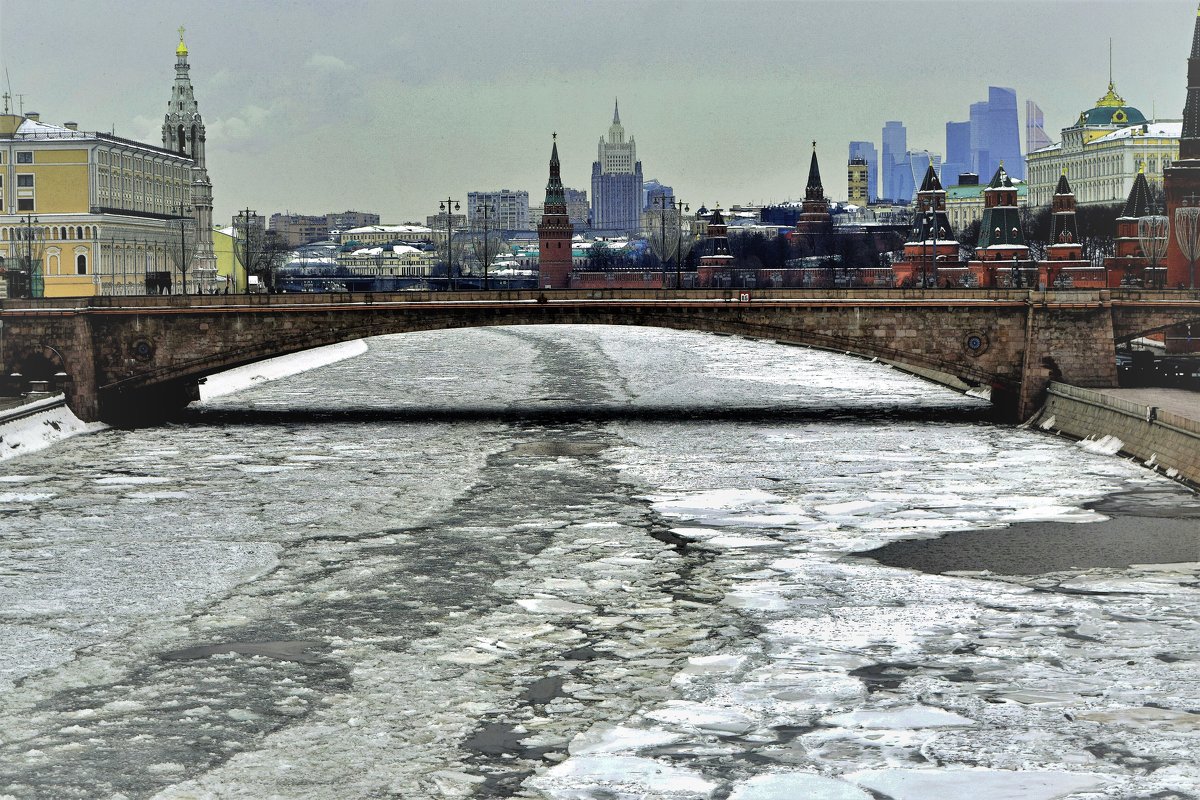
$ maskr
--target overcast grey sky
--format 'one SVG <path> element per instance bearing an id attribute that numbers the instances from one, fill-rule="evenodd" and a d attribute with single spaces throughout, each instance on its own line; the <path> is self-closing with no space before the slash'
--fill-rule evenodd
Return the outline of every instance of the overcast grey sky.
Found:
<path id="1" fill-rule="evenodd" d="M 827 194 L 844 199 L 847 143 L 854 138 L 878 142 L 883 122 L 898 118 L 908 126 L 910 147 L 945 152 L 944 122 L 967 119 L 969 103 L 986 98 L 988 84 L 1015 88 L 1022 115 L 1026 98 L 1041 105 L 1052 137 L 1106 91 L 1109 38 L 1114 38 L 1114 78 L 1119 94 L 1150 117 L 1181 118 L 1196 0 L 1042 2 L 895 0 L 888 2 L 466 2 L 79 0 L 0 0 L 0 57 L 13 91 L 46 122 L 77 121 L 84 130 L 103 130 L 157 144 L 172 82 L 178 26 L 184 24 L 197 100 L 206 124 L 217 221 L 227 221 L 237 208 L 312 213 L 350 209 L 376 211 L 388 222 L 425 219 L 448 194 L 460 200 L 473 189 L 527 189 L 536 205 L 544 192 L 552 131 L 558 131 L 564 184 L 590 191 L 590 169 L 617 95 L 627 133 L 635 136 L 646 179 L 659 178 L 692 205 L 781 200 L 803 197 L 811 140 L 817 140 Z"/>

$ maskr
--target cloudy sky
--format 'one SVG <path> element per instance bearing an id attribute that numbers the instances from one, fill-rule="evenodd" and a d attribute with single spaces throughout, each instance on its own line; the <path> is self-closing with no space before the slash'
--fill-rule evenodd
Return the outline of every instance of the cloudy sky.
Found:
<path id="1" fill-rule="evenodd" d="M 969 103 L 986 98 L 988 84 L 1013 87 L 1023 114 L 1026 98 L 1042 106 L 1052 137 L 1105 92 L 1108 76 L 1108 40 L 1112 36 L 1117 91 L 1148 116 L 1181 117 L 1196 0 L 1041 2 L 903 0 L 779 2 L 520 2 L 408 2 L 217 0 L 0 0 L 0 57 L 11 91 L 47 122 L 77 121 L 82 129 L 107 131 L 157 144 L 171 86 L 178 26 L 185 25 L 193 80 L 208 134 L 208 158 L 219 222 L 246 205 L 261 212 L 377 211 L 387 223 L 423 219 L 443 198 L 478 189 L 527 189 L 536 205 L 544 191 L 551 132 L 558 131 L 564 184 L 590 190 L 591 163 L 619 96 L 622 121 L 636 140 L 646 179 L 659 178 L 693 205 L 784 200 L 803 196 L 811 140 L 817 139 L 827 194 L 844 198 L 847 143 L 854 138 L 878 141 L 885 120 L 904 120 L 911 148 L 944 152 L 944 122 L 967 119 Z"/>

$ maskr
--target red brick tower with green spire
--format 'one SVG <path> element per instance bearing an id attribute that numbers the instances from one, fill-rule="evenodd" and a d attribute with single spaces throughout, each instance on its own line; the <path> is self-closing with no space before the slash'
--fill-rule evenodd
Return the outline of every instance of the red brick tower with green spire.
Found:
<path id="1" fill-rule="evenodd" d="M 572 248 L 573 226 L 568 218 L 564 189 L 560 174 L 560 166 L 555 133 L 549 169 L 549 180 L 547 186 L 542 220 L 538 227 L 539 243 L 539 287 L 552 289 L 569 288 L 572 265 Z"/>

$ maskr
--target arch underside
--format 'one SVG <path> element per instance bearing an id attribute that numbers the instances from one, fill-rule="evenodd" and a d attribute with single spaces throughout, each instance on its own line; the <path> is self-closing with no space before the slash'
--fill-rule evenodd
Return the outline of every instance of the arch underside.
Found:
<path id="1" fill-rule="evenodd" d="M 380 309 L 340 319 L 337 325 L 315 324 L 288 334 L 253 340 L 238 346 L 216 349 L 205 355 L 99 386 L 100 396 L 127 396 L 159 386 L 186 384 L 194 386 L 203 378 L 216 373 L 276 357 L 343 342 L 384 335 L 478 327 L 530 325 L 618 325 L 746 336 L 884 360 L 895 364 L 939 372 L 969 383 L 1011 390 L 1019 385 L 1019 374 L 994 372 L 974 362 L 965 352 L 960 360 L 901 349 L 885 336 L 874 337 L 839 334 L 749 319 L 731 314 L 707 314 L 690 309 L 688 313 L 652 312 L 631 314 L 627 311 L 582 313 L 576 309 L 541 308 L 535 318 L 499 310 L 489 315 L 464 315 L 451 312 L 393 313 Z"/>

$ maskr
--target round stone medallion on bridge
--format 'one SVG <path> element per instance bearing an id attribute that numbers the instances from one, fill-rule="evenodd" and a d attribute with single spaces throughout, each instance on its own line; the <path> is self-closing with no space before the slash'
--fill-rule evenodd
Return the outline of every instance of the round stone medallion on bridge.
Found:
<path id="1" fill-rule="evenodd" d="M 972 356 L 976 357 L 980 356 L 988 350 L 990 344 L 987 335 L 981 332 L 971 332 L 964 337 L 963 344 L 965 352 Z"/>
<path id="2" fill-rule="evenodd" d="M 154 355 L 154 346 L 150 341 L 143 339 L 138 339 L 132 344 L 131 349 L 133 357 L 139 361 L 146 362 L 150 361 Z"/>

